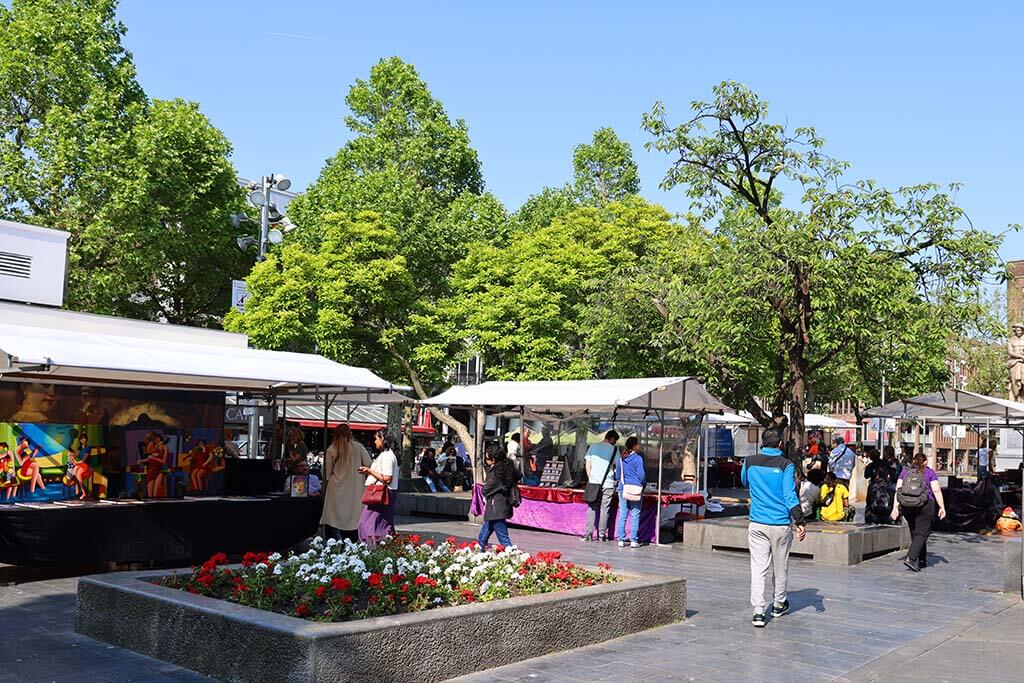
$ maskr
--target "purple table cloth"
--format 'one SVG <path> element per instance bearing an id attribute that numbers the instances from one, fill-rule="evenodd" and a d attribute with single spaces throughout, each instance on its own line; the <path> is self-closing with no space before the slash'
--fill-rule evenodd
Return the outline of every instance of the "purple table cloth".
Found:
<path id="1" fill-rule="evenodd" d="M 509 523 L 520 526 L 580 536 L 585 533 L 589 506 L 585 503 L 562 503 L 534 500 L 524 496 L 521 505 L 514 509 L 514 513 Z M 642 542 L 654 542 L 658 515 L 656 500 L 652 495 L 650 502 L 645 498 L 641 512 L 638 538 Z M 482 515 L 485 507 L 481 484 L 474 485 L 470 511 L 474 515 Z M 611 505 L 610 520 L 610 532 L 615 535 L 617 523 L 617 500 Z"/>

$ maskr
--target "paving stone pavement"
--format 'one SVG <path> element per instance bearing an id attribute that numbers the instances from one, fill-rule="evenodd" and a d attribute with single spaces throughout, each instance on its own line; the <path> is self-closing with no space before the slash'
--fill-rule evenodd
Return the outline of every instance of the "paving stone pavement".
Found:
<path id="1" fill-rule="evenodd" d="M 582 544 L 576 537 L 513 529 L 513 540 L 526 550 L 560 550 L 568 558 L 585 565 L 605 561 L 622 570 L 685 576 L 688 580 L 688 616 L 679 623 L 573 651 L 548 655 L 462 677 L 458 681 L 588 681 L 633 679 L 659 681 L 955 680 L 960 681 L 1014 679 L 1024 665 L 1021 643 L 1024 626 L 1024 603 L 1001 595 L 1003 539 L 965 534 L 936 534 L 929 545 L 933 565 L 920 574 L 909 574 L 892 554 L 851 567 L 825 567 L 795 558 L 790 564 L 791 613 L 756 631 L 750 625 L 748 557 L 744 554 L 683 550 L 681 545 L 624 550 L 607 543 Z M 0 664 L 0 681 L 206 681 L 194 672 L 80 636 L 73 632 L 76 577 L 0 586 L 0 625 L 6 653 Z M 465 522 L 406 518 L 399 520 L 402 530 L 474 538 L 478 527 Z"/>

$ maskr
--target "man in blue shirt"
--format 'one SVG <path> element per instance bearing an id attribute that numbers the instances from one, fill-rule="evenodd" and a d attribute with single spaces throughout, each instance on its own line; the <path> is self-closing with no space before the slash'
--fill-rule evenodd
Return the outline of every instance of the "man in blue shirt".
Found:
<path id="1" fill-rule="evenodd" d="M 751 574 L 751 604 L 753 608 L 752 626 L 764 627 L 766 623 L 765 581 L 770 564 L 774 568 L 774 597 L 772 616 L 778 618 L 789 612 L 788 593 L 788 560 L 793 538 L 793 524 L 798 540 L 803 541 L 806 534 L 804 519 L 796 489 L 795 468 L 793 463 L 785 457 L 779 447 L 782 439 L 780 430 L 768 429 L 762 437 L 762 447 L 757 455 L 747 457 L 741 471 L 741 482 L 749 488 L 750 502 L 749 526 L 748 530 Z"/>

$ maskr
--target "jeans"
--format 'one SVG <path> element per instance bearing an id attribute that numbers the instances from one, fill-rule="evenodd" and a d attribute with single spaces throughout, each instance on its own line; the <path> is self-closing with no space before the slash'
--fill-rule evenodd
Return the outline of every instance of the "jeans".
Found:
<path id="1" fill-rule="evenodd" d="M 431 492 L 437 493 L 439 488 L 441 492 L 450 492 L 449 488 L 439 479 L 435 480 L 432 476 L 423 476 L 422 478 L 425 480 Z"/>
<path id="2" fill-rule="evenodd" d="M 783 526 L 767 525 L 750 521 L 748 531 L 751 574 L 750 602 L 755 612 L 763 614 L 766 608 L 765 593 L 765 582 L 769 566 L 772 566 L 774 575 L 774 603 L 779 606 L 788 600 L 788 561 L 793 538 L 792 526 L 788 525 Z"/>
<path id="3" fill-rule="evenodd" d="M 921 566 L 925 566 L 927 562 L 927 541 L 930 534 L 932 524 L 937 515 L 937 507 L 936 502 L 929 498 L 927 503 L 923 507 L 917 508 L 909 508 L 901 506 L 900 511 L 907 521 L 911 534 L 911 543 L 906 557 L 917 562 Z"/>
<path id="4" fill-rule="evenodd" d="M 641 508 L 642 501 L 631 501 L 627 500 L 620 494 L 616 537 L 622 542 L 625 538 L 626 523 L 628 517 L 630 528 L 629 540 L 632 542 L 637 542 L 639 529 Z"/>
<path id="5" fill-rule="evenodd" d="M 478 539 L 481 548 L 485 548 L 493 532 L 497 535 L 499 543 L 507 547 L 512 545 L 508 530 L 507 524 L 505 520 L 485 520 L 481 528 Z"/>
<path id="6" fill-rule="evenodd" d="M 609 513 L 613 495 L 614 495 L 614 488 L 603 488 L 598 499 L 592 503 L 589 503 L 589 509 L 587 515 L 587 524 L 584 536 L 590 538 L 595 530 L 597 531 L 598 540 L 602 538 L 602 526 L 607 534 L 608 531 Z"/>

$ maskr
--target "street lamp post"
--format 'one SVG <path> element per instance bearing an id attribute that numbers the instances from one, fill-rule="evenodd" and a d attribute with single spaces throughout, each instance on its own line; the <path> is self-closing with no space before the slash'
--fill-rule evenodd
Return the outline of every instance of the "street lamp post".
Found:
<path id="1" fill-rule="evenodd" d="M 295 227 L 285 216 L 278 212 L 272 201 L 271 191 L 275 188 L 283 192 L 290 188 L 291 182 L 287 177 L 279 174 L 271 174 L 262 177 L 260 181 L 247 184 L 249 202 L 260 209 L 260 229 L 258 239 L 251 236 L 237 238 L 238 247 L 244 251 L 254 245 L 258 247 L 258 261 L 263 261 L 266 257 L 267 243 L 276 244 L 282 241 L 284 235 L 276 226 L 281 225 L 286 232 Z M 253 220 L 243 213 L 232 215 L 232 221 L 237 227 L 241 222 Z"/>

